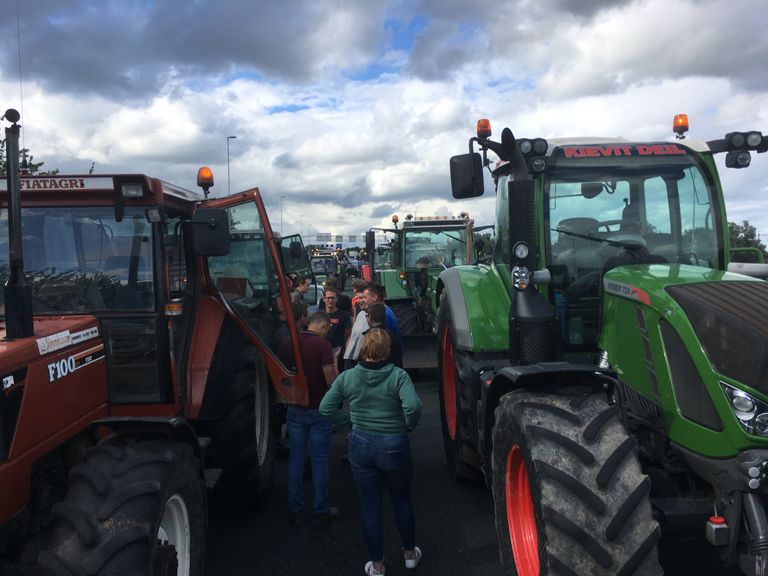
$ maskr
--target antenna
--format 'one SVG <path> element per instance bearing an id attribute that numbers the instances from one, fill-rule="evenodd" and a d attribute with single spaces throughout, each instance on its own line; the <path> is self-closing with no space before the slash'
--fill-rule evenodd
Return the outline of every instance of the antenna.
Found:
<path id="1" fill-rule="evenodd" d="M 19 92 L 21 116 L 24 116 L 23 93 L 22 66 L 20 24 L 20 4 L 19 0 L 16 0 L 17 39 L 18 57 L 19 79 Z M 25 133 L 21 134 L 22 143 L 21 148 L 25 150 Z"/>

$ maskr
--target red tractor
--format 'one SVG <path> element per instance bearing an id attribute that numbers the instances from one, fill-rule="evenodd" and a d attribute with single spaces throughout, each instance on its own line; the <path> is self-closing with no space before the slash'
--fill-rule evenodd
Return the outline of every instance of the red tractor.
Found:
<path id="1" fill-rule="evenodd" d="M 221 199 L 206 199 L 213 176 L 204 168 L 197 177 L 204 195 L 139 174 L 19 177 L 18 165 L 19 114 L 10 109 L 4 117 L 13 124 L 6 129 L 8 179 L 0 184 L 0 242 L 0 277 L 4 283 L 0 356 L 0 554 L 7 557 L 40 549 L 38 562 L 47 572 L 60 576 L 112 574 L 203 575 L 208 487 L 216 486 L 242 506 L 261 502 L 269 492 L 274 469 L 276 405 L 307 403 L 307 389 L 288 292 L 288 272 L 307 272 L 308 262 L 299 237 L 274 237 L 258 188 Z"/>

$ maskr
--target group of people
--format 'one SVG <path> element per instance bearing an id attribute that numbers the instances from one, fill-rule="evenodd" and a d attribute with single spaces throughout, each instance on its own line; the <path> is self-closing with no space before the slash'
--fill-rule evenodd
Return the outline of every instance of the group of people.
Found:
<path id="1" fill-rule="evenodd" d="M 325 286 L 322 309 L 308 316 L 303 297 L 304 279 L 300 279 L 292 297 L 294 314 L 299 330 L 300 352 L 308 384 L 309 398 L 307 406 L 288 406 L 286 420 L 289 439 L 288 498 L 292 522 L 298 526 L 305 522 L 303 486 L 304 463 L 309 443 L 313 494 L 313 521 L 318 526 L 337 519 L 340 511 L 330 504 L 328 492 L 329 452 L 333 424 L 349 428 L 348 459 L 361 501 L 363 533 L 370 557 L 364 568 L 368 576 L 384 574 L 382 495 L 384 488 L 389 492 L 402 542 L 405 567 L 412 570 L 419 563 L 422 553 L 415 541 L 415 517 L 410 491 L 413 472 L 409 434 L 419 422 L 422 403 L 408 374 L 402 367 L 402 343 L 396 318 L 384 301 L 383 287 L 357 280 L 353 283 L 354 299 L 344 295 L 332 283 Z"/>

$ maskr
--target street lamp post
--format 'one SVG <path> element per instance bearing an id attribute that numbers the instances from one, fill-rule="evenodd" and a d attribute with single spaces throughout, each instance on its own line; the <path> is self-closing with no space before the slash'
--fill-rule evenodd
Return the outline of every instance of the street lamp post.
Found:
<path id="1" fill-rule="evenodd" d="M 300 235 L 304 236 L 303 235 L 303 214 L 300 214 Z"/>
<path id="2" fill-rule="evenodd" d="M 231 193 L 230 186 L 230 140 L 238 138 L 235 136 L 226 136 L 227 150 L 227 173 L 228 195 L 232 194 Z"/>

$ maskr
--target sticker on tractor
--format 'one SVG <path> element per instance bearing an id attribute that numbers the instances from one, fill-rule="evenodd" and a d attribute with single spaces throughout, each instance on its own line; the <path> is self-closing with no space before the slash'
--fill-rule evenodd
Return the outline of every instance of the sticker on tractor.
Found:
<path id="1" fill-rule="evenodd" d="M 9 375 L 2 378 L 2 384 L 3 390 L 5 390 L 11 387 L 15 384 L 15 380 L 13 375 Z"/>
<path id="2" fill-rule="evenodd" d="M 49 336 L 37 339 L 37 343 L 39 352 L 42 355 L 55 351 L 70 345 L 71 343 L 71 333 L 67 330 Z"/>
<path id="3" fill-rule="evenodd" d="M 631 285 L 606 279 L 604 282 L 604 288 L 605 292 L 637 301 L 647 305 L 651 304 L 649 294 L 641 289 Z"/>
<path id="4" fill-rule="evenodd" d="M 59 350 L 68 346 L 89 340 L 98 337 L 98 327 L 92 327 L 77 332 L 71 333 L 67 330 L 42 338 L 36 339 L 40 356 L 46 354 Z"/>
<path id="5" fill-rule="evenodd" d="M 565 158 L 611 157 L 661 156 L 680 155 L 686 155 L 686 150 L 676 144 L 628 145 L 618 144 L 620 145 L 590 146 L 580 146 L 570 145 L 562 147 Z"/>
<path id="6" fill-rule="evenodd" d="M 62 378 L 94 362 L 104 358 L 104 348 L 102 344 L 93 348 L 48 364 L 49 383 Z"/>

